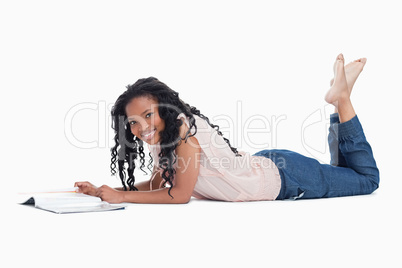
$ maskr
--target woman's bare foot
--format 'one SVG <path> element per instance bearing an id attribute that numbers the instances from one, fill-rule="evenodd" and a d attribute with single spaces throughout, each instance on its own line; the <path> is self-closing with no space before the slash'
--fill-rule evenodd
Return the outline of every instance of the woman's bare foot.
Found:
<path id="1" fill-rule="evenodd" d="M 344 67 L 345 71 L 346 78 L 349 90 L 351 92 L 354 85 L 359 75 L 362 71 L 364 66 L 365 66 L 367 59 L 365 58 L 361 58 L 351 62 Z M 332 86 L 334 80 L 333 78 L 330 82 L 330 86 Z M 334 71 L 335 73 L 335 69 L 336 63 L 335 61 L 334 67 Z"/>
<path id="2" fill-rule="evenodd" d="M 348 85 L 350 85 L 346 79 L 346 76 L 344 62 L 344 58 L 342 54 L 339 54 L 336 59 L 334 66 L 334 79 L 331 87 L 325 96 L 325 100 L 329 103 L 335 105 L 335 112 L 339 113 L 339 118 L 341 123 L 351 120 L 356 114 L 350 99 L 351 90 L 353 86 L 349 89 Z M 352 79 L 353 85 L 361 71 L 359 72 L 354 72 Z M 348 74 L 352 75 L 351 73 Z"/>
<path id="3" fill-rule="evenodd" d="M 349 89 L 348 84 L 346 79 L 346 75 L 344 65 L 344 58 L 342 54 L 339 54 L 336 59 L 336 61 L 334 65 L 334 77 L 332 85 L 325 97 L 326 102 L 331 103 L 329 104 L 334 104 L 334 105 L 337 109 L 338 103 L 341 99 L 349 98 L 350 96 L 351 91 Z"/>

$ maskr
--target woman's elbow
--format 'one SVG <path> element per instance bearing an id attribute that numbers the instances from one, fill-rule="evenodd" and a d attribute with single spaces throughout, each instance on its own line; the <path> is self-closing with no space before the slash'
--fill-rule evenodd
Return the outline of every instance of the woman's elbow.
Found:
<path id="1" fill-rule="evenodd" d="M 172 202 L 174 204 L 186 204 L 190 202 L 191 198 L 191 196 L 187 197 L 188 196 L 176 196 L 178 197 L 173 197 Z"/>
<path id="2" fill-rule="evenodd" d="M 177 190 L 175 194 L 172 190 L 172 198 L 171 202 L 174 204 L 186 204 L 190 202 L 191 198 L 192 195 L 186 192 L 178 191 Z"/>
<path id="3" fill-rule="evenodd" d="M 174 204 L 186 204 L 190 202 L 193 191 L 189 191 L 188 189 L 175 186 L 171 189 L 172 200 L 170 201 Z"/>

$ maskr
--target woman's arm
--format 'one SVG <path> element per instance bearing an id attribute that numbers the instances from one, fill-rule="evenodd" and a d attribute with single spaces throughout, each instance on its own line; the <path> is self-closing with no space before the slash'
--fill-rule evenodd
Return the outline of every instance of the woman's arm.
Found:
<path id="1" fill-rule="evenodd" d="M 189 202 L 197 180 L 199 172 L 199 161 L 197 161 L 200 150 L 198 142 L 194 137 L 190 137 L 186 143 L 183 140 L 180 145 L 176 148 L 177 160 L 178 165 L 177 165 L 175 177 L 175 184 L 171 191 L 172 198 L 168 193 L 169 188 L 164 188 L 151 191 L 140 192 L 132 191 L 123 192 L 122 197 L 122 202 L 143 203 L 187 203 Z M 161 177 L 159 181 L 163 181 Z"/>
<path id="2" fill-rule="evenodd" d="M 158 189 L 161 187 L 162 179 L 160 174 L 156 167 L 154 167 L 153 171 L 149 180 L 139 182 L 135 184 L 135 186 L 138 190 L 139 191 L 150 191 L 150 187 L 151 181 L 152 179 L 152 189 Z M 120 191 L 124 191 L 124 188 L 122 187 L 117 187 L 113 189 Z"/>
<path id="3" fill-rule="evenodd" d="M 198 177 L 199 169 L 199 161 L 197 161 L 200 150 L 198 142 L 194 137 L 190 137 L 186 143 L 183 140 L 180 145 L 176 148 L 177 159 L 178 163 L 175 176 L 175 184 L 171 191 L 172 198 L 168 193 L 169 188 L 163 188 L 150 191 L 118 191 L 109 187 L 109 186 L 104 185 L 96 189 L 95 195 L 110 203 L 120 203 L 124 202 L 133 203 L 142 203 L 177 204 L 188 203 L 190 200 Z M 159 185 L 162 178 L 157 178 L 155 184 L 159 181 Z"/>
<path id="4" fill-rule="evenodd" d="M 135 185 L 141 191 L 121 191 L 105 185 L 98 188 L 87 182 L 76 182 L 75 186 L 79 187 L 79 192 L 100 197 L 105 201 L 112 203 L 120 203 L 124 202 L 137 203 L 160 203 L 165 204 L 170 203 L 174 204 L 181 203 L 188 203 L 190 200 L 198 177 L 200 162 L 196 159 L 199 159 L 200 147 L 196 137 L 189 137 L 186 143 L 183 139 L 182 142 L 176 148 L 177 162 L 178 163 L 175 176 L 175 183 L 170 192 L 173 198 L 168 194 L 169 188 L 159 188 L 163 180 L 158 172 L 152 182 L 152 191 L 150 190 L 149 185 L 150 181 L 141 182 Z M 180 129 L 180 134 L 182 139 L 189 128 L 184 123 Z"/>
<path id="5" fill-rule="evenodd" d="M 151 181 L 152 179 L 152 189 L 158 189 L 162 187 L 162 183 L 163 179 L 162 179 L 160 174 L 155 167 L 154 170 L 151 176 L 150 180 L 143 181 L 135 184 L 136 188 L 137 186 L 138 191 L 150 191 L 150 187 Z M 87 181 L 80 181 L 82 182 L 77 182 L 73 185 L 78 188 L 78 192 L 94 196 L 98 196 L 98 190 L 99 188 Z M 122 187 L 111 188 L 109 187 L 105 185 L 104 184 L 103 188 L 110 188 L 110 189 L 107 190 L 112 194 L 116 194 L 116 192 L 124 192 L 124 188 Z"/>
<path id="6" fill-rule="evenodd" d="M 138 190 L 139 191 L 148 191 L 150 190 L 149 183 L 150 185 L 150 180 L 145 180 L 147 181 L 143 181 L 135 184 L 135 186 Z M 120 191 L 124 191 L 124 188 L 122 187 L 117 187 L 113 189 L 116 189 L 114 190 Z"/>

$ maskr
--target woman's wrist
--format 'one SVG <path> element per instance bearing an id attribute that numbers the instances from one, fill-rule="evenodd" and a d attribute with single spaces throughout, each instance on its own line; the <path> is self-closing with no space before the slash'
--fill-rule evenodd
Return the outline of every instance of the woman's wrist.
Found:
<path id="1" fill-rule="evenodd" d="M 114 189 L 118 191 L 125 191 L 123 187 L 115 187 Z"/>
<path id="2" fill-rule="evenodd" d="M 126 194 L 127 196 L 127 191 L 124 191 L 124 189 L 119 192 L 121 201 L 120 203 L 122 203 L 126 202 L 127 198 Z"/>

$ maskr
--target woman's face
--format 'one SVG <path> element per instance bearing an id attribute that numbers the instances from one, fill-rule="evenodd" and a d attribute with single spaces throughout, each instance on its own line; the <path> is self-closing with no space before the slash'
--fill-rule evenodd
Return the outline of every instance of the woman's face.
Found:
<path id="1" fill-rule="evenodd" d="M 147 143 L 151 145 L 157 144 L 160 141 L 162 132 L 165 128 L 165 122 L 159 117 L 158 106 L 158 102 L 154 99 L 147 96 L 133 98 L 127 105 L 126 108 L 126 113 L 131 130 L 132 134 Z"/>

